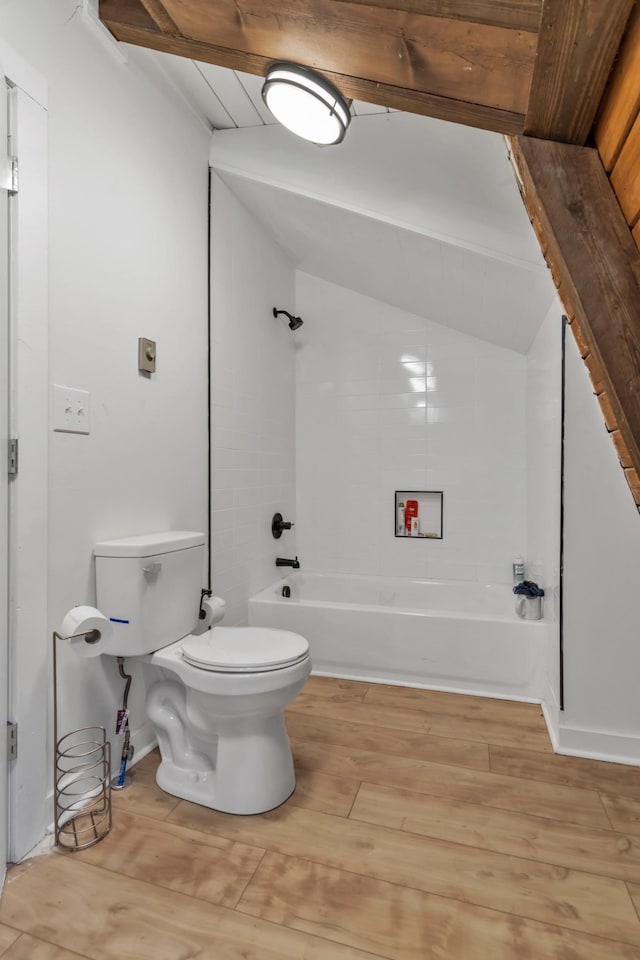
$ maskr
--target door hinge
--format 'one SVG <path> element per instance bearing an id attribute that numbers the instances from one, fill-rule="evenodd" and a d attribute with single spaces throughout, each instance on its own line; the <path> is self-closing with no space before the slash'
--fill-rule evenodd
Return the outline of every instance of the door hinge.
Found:
<path id="1" fill-rule="evenodd" d="M 11 194 L 18 194 L 18 160 L 16 156 L 0 156 L 0 188 L 7 190 Z"/>
<path id="2" fill-rule="evenodd" d="M 18 472 L 18 449 L 19 443 L 17 438 L 13 438 L 8 440 L 8 476 L 16 476 Z"/>
<path id="3" fill-rule="evenodd" d="M 18 759 L 18 726 L 17 722 L 7 722 L 7 760 L 12 761 Z"/>

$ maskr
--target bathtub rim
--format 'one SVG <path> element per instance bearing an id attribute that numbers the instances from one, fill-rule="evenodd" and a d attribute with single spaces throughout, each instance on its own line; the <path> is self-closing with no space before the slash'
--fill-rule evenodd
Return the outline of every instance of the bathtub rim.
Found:
<path id="1" fill-rule="evenodd" d="M 419 616 L 427 618 L 459 619 L 469 621 L 527 624 L 533 627 L 548 626 L 551 620 L 544 616 L 539 620 L 526 620 L 517 616 L 514 609 L 511 615 L 503 614 L 472 612 L 434 608 L 418 608 L 403 606 L 391 606 L 383 604 L 358 603 L 339 601 L 276 596 L 278 590 L 287 585 L 292 578 L 308 576 L 319 578 L 369 579 L 381 581 L 400 581 L 405 578 L 392 578 L 373 575 L 321 573 L 316 572 L 304 573 L 289 573 L 248 598 L 249 605 L 254 602 L 278 605 L 284 603 L 290 606 L 303 606 L 313 609 L 333 609 L 349 611 L 371 611 L 382 612 L 399 616 Z M 407 578 L 406 583 L 410 584 L 459 585 L 468 581 L 437 580 L 416 578 Z M 506 584 L 485 583 L 470 581 L 483 587 L 498 587 L 507 591 L 510 587 Z"/>

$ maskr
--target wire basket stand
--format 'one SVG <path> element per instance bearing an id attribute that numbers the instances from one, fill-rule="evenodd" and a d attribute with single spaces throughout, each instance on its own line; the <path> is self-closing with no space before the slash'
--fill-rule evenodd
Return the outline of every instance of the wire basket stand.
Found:
<path id="1" fill-rule="evenodd" d="M 58 737 L 57 668 L 57 639 L 73 639 L 53 632 L 53 700 L 54 722 L 54 828 L 56 845 L 72 851 L 78 851 L 92 846 L 108 835 L 112 825 L 111 794 L 111 745 L 107 738 L 105 727 L 87 726 Z M 98 630 L 72 636 L 84 636 L 88 643 L 96 642 L 100 636 Z"/>

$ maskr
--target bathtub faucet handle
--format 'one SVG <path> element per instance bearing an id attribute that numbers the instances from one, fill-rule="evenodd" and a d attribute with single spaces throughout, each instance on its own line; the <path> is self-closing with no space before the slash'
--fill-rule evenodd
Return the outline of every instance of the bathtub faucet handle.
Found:
<path id="1" fill-rule="evenodd" d="M 294 523 L 289 521 L 284 521 L 282 514 L 277 512 L 273 515 L 271 528 L 272 534 L 275 539 L 279 539 L 282 535 L 283 531 L 291 529 L 294 525 Z"/>

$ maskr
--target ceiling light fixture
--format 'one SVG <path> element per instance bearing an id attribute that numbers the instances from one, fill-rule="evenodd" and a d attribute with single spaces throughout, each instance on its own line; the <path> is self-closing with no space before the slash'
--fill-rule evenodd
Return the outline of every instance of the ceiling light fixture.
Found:
<path id="1" fill-rule="evenodd" d="M 335 87 L 324 78 L 308 68 L 293 63 L 279 62 L 272 65 L 267 72 L 262 90 L 263 100 L 270 111 L 280 123 L 297 135 L 318 144 L 326 145 L 339 143 L 343 140 L 350 121 L 350 113 L 348 103 Z"/>

